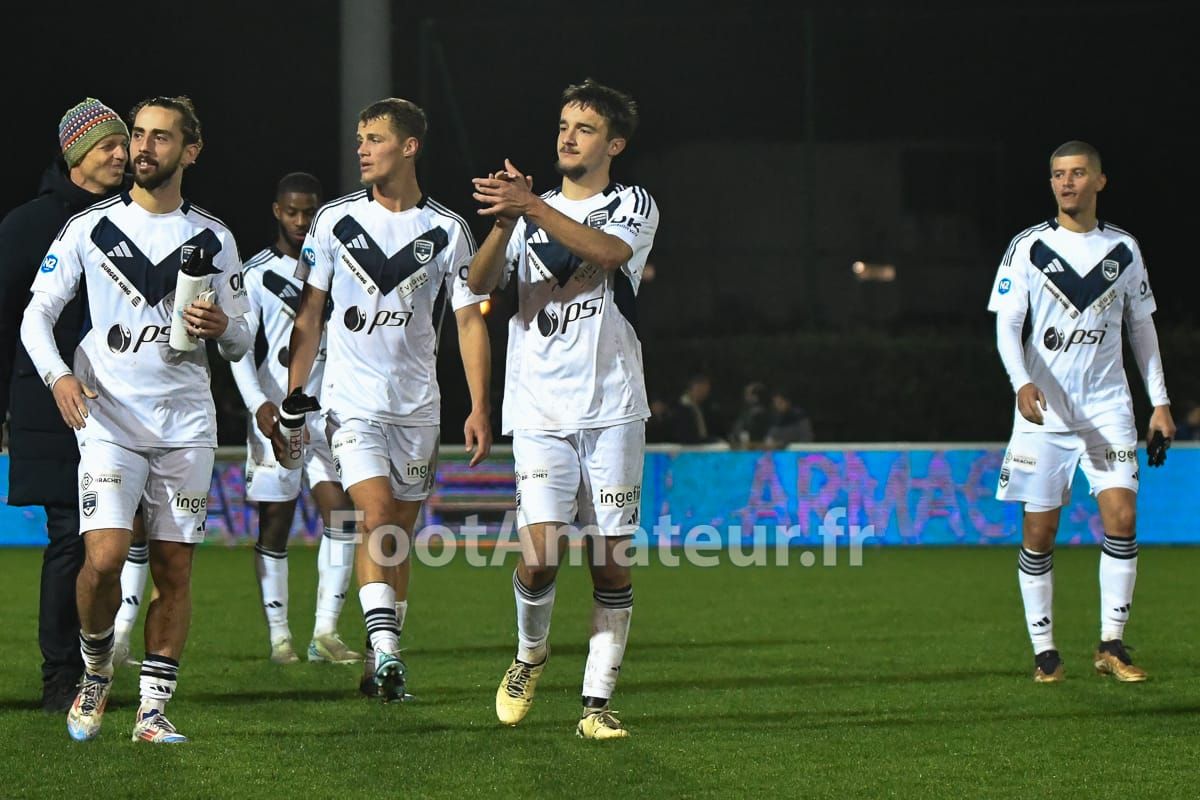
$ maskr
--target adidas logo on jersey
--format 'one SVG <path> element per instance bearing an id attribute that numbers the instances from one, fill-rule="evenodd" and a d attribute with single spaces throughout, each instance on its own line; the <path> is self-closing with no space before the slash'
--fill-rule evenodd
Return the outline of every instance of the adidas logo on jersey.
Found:
<path id="1" fill-rule="evenodd" d="M 1061 273 L 1065 271 L 1062 262 L 1057 258 L 1053 258 L 1043 269 L 1044 274 Z"/>
<path id="2" fill-rule="evenodd" d="M 125 241 L 121 241 L 113 248 L 106 253 L 107 256 L 114 258 L 129 258 L 133 256 Z"/>
<path id="3" fill-rule="evenodd" d="M 369 250 L 369 245 L 364 235 L 360 234 L 351 240 L 345 244 L 348 249 Z"/>

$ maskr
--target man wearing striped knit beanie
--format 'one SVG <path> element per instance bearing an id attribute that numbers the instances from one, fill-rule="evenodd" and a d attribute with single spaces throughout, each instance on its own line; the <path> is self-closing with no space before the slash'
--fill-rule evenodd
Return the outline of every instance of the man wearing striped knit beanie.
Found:
<path id="1" fill-rule="evenodd" d="M 64 113 L 58 129 L 62 160 L 56 158 L 45 172 L 36 198 L 11 211 L 0 223 L 0 421 L 10 415 L 9 445 L 10 457 L 10 505 L 45 507 L 48 543 L 44 552 L 40 586 L 39 643 L 42 654 L 42 704 L 45 711 L 58 713 L 71 707 L 83 666 L 78 643 L 79 625 L 75 591 L 76 579 L 84 558 L 78 511 L 78 451 L 74 432 L 64 425 L 51 396 L 18 339 L 18 332 L 34 276 L 54 267 L 42 260 L 52 240 L 70 217 L 120 189 L 128 159 L 126 125 L 112 109 L 90 97 Z M 77 299 L 65 307 L 54 330 L 63 358 L 71 362 L 85 319 L 85 304 Z"/>
<path id="2" fill-rule="evenodd" d="M 64 159 L 68 167 L 73 170 L 78 167 L 93 147 L 109 136 L 116 134 L 122 136 L 127 142 L 129 134 L 126 124 L 115 111 L 94 98 L 87 99 L 68 110 L 63 116 L 59 125 L 59 137 Z M 118 179 L 114 185 L 120 185 Z M 123 162 L 120 169 L 123 173 Z"/>

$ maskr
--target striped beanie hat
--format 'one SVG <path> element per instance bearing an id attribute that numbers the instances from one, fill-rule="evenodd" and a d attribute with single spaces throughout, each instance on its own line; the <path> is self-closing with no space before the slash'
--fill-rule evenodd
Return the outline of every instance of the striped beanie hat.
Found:
<path id="1" fill-rule="evenodd" d="M 69 168 L 79 164 L 90 149 L 106 136 L 113 134 L 129 135 L 127 126 L 117 113 L 96 99 L 88 98 L 68 110 L 63 116 L 59 125 L 59 139 L 64 158 Z"/>

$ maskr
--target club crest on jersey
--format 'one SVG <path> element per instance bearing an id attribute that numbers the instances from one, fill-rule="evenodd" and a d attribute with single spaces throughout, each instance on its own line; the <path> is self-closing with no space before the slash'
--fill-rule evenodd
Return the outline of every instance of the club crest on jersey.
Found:
<path id="1" fill-rule="evenodd" d="M 95 512 L 97 507 L 98 497 L 96 491 L 87 491 L 81 495 L 81 509 L 84 516 L 90 518 Z"/>
<path id="2" fill-rule="evenodd" d="M 600 209 L 587 214 L 586 223 L 589 227 L 596 228 L 602 228 L 609 220 L 610 217 L 608 209 Z"/>
<path id="3" fill-rule="evenodd" d="M 1102 272 L 1105 279 L 1111 282 L 1116 280 L 1119 274 L 1119 264 L 1116 260 L 1106 259 L 1101 262 Z"/>
<path id="4" fill-rule="evenodd" d="M 186 244 L 180 247 L 180 264 L 186 264 L 196 248 L 194 245 L 186 245 Z"/>
<path id="5" fill-rule="evenodd" d="M 413 256 L 418 263 L 423 265 L 429 262 L 434 255 L 435 247 L 433 242 L 424 238 L 413 241 Z"/>

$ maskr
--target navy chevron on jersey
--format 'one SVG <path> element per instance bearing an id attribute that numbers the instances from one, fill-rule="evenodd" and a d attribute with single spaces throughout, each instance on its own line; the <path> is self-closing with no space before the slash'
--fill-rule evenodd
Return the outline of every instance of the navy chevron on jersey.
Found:
<path id="1" fill-rule="evenodd" d="M 1033 330 L 1024 347 L 1025 365 L 1031 379 L 1045 394 L 1048 407 L 1041 427 L 1015 413 L 1015 430 L 1072 431 L 1111 423 L 1132 424 L 1132 402 L 1122 358 L 1122 327 L 1124 319 L 1140 320 L 1154 313 L 1156 306 L 1138 243 L 1128 232 L 1103 221 L 1086 234 L 1069 231 L 1054 219 L 1028 228 L 1013 239 L 998 270 L 988 307 L 992 312 L 1009 311 L 1027 315 Z"/>
<path id="2" fill-rule="evenodd" d="M 583 261 L 533 223 L 522 217 L 515 225 L 506 250 L 506 279 L 517 276 L 518 312 L 510 319 L 502 428 L 506 435 L 518 429 L 543 430 L 577 430 L 615 425 L 649 417 L 640 341 L 637 334 L 636 295 L 659 221 L 659 209 L 646 189 L 613 183 L 603 191 L 583 200 L 569 200 L 557 189 L 542 195 L 548 205 L 574 220 L 620 238 L 634 250 L 629 262 L 610 272 Z"/>
<path id="3" fill-rule="evenodd" d="M 216 423 L 205 347 L 184 354 L 168 347 L 177 273 L 194 249 L 204 249 L 221 273 L 212 279 L 218 305 L 232 319 L 247 312 L 236 241 L 223 222 L 187 202 L 171 213 L 155 214 L 145 210 L 124 193 L 93 206 L 70 219 L 51 245 L 43 266 L 31 289 L 70 300 L 85 282 L 91 326 L 75 353 L 74 373 L 100 396 L 90 401 L 87 425 L 79 434 L 81 441 L 94 438 L 134 447 L 216 446 Z"/>
<path id="4" fill-rule="evenodd" d="M 455 311 L 487 299 L 487 295 L 475 295 L 466 286 L 466 269 L 476 249 L 473 237 L 463 218 L 426 196 L 414 208 L 393 213 L 372 199 L 371 190 L 362 190 L 327 204 L 317 214 L 303 248 L 296 276 L 330 295 L 335 310 L 328 324 L 328 355 L 321 395 L 322 405 L 344 419 L 355 418 L 408 426 L 440 425 L 440 395 L 436 378 L 436 347 L 446 296 Z"/>
<path id="5" fill-rule="evenodd" d="M 304 284 L 295 276 L 297 260 L 272 246 L 265 249 L 246 261 L 244 273 L 247 299 L 250 310 L 246 320 L 255 338 L 252 355 L 232 365 L 233 374 L 248 409 L 253 413 L 264 402 L 269 401 L 278 405 L 287 394 L 290 339 Z M 305 392 L 319 398 L 326 358 L 326 344 L 324 333 Z"/>

